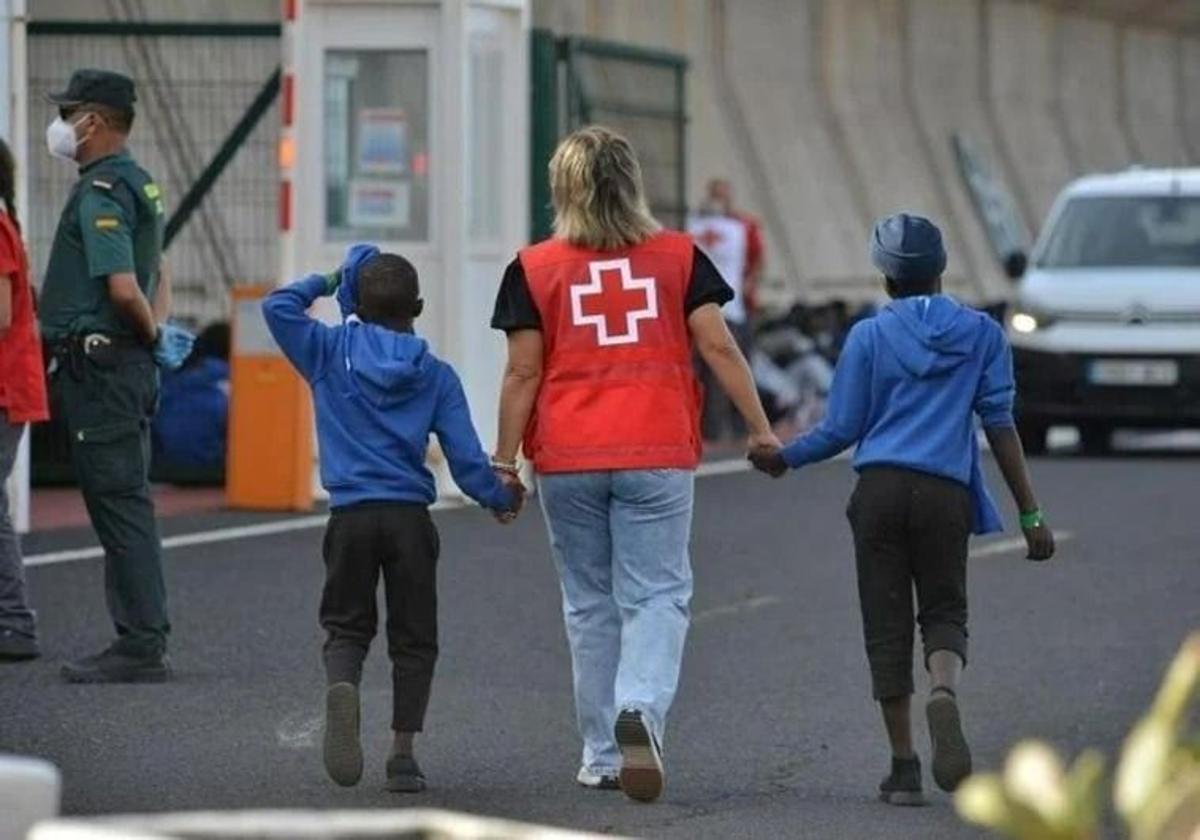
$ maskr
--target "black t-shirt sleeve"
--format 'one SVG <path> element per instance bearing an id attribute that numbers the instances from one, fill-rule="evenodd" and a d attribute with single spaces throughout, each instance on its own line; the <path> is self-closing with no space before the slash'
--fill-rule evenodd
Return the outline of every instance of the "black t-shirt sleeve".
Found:
<path id="1" fill-rule="evenodd" d="M 734 299 L 735 293 L 706 254 L 697 247 L 694 249 L 692 275 L 685 303 L 685 312 L 689 316 L 700 307 L 711 303 L 723 306 Z"/>
<path id="2" fill-rule="evenodd" d="M 493 329 L 509 332 L 527 329 L 542 330 L 541 318 L 531 294 L 525 273 L 519 259 L 514 259 L 506 268 L 497 297 L 491 324 Z"/>

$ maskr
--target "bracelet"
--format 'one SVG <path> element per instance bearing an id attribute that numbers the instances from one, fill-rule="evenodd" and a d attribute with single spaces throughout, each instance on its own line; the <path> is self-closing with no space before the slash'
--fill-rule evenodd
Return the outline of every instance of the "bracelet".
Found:
<path id="1" fill-rule="evenodd" d="M 515 476 L 519 476 L 520 472 L 519 462 L 515 458 L 511 461 L 503 461 L 494 456 L 490 460 L 491 465 L 494 470 L 510 474 Z"/>
<path id="2" fill-rule="evenodd" d="M 1028 512 L 1020 513 L 1019 517 L 1020 525 L 1023 530 L 1029 530 L 1044 526 L 1045 521 L 1041 508 Z"/>

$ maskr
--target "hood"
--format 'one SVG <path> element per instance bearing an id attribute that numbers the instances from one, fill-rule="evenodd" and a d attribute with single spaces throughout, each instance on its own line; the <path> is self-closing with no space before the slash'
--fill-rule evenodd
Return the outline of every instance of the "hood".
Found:
<path id="1" fill-rule="evenodd" d="M 350 319 L 345 326 L 344 362 L 350 380 L 371 404 L 380 408 L 396 405 L 405 402 L 421 389 L 428 377 L 434 374 L 434 361 L 429 353 L 427 341 L 411 334 L 398 332 L 373 324 Z"/>
<path id="2" fill-rule="evenodd" d="M 901 298 L 888 304 L 875 319 L 881 335 L 906 371 L 917 378 L 943 373 L 959 366 L 969 358 L 978 340 L 981 314 L 962 305 L 946 295 Z"/>

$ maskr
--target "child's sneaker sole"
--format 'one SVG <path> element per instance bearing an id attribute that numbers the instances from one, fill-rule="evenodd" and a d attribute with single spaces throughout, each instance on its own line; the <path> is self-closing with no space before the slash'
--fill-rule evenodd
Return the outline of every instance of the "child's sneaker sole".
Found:
<path id="1" fill-rule="evenodd" d="M 623 758 L 619 778 L 621 788 L 628 797 L 641 802 L 652 802 L 661 796 L 664 786 L 664 773 L 659 751 L 654 743 L 652 735 L 645 723 L 640 712 L 628 710 L 621 712 L 615 726 L 615 737 Z"/>
<path id="2" fill-rule="evenodd" d="M 932 744 L 932 772 L 935 782 L 944 791 L 953 792 L 972 771 L 972 760 L 970 750 L 962 730 L 960 715 L 955 697 L 939 694 L 928 701 L 926 707 L 927 720 Z"/>
<path id="3" fill-rule="evenodd" d="M 332 685 L 327 689 L 324 746 L 324 764 L 329 777 L 338 785 L 348 787 L 356 785 L 361 779 L 363 771 L 363 756 L 360 741 L 360 716 L 359 693 L 357 686 L 345 682 Z"/>

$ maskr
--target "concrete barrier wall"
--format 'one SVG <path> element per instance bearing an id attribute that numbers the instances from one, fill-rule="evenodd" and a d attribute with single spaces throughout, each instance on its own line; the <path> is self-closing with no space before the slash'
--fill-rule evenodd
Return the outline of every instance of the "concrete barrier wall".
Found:
<path id="1" fill-rule="evenodd" d="M 1013 192 L 1028 228 L 1036 232 L 1057 193 L 1070 179 L 1090 171 L 1118 169 L 1133 163 L 1175 165 L 1200 162 L 1200 39 L 1184 31 L 1150 27 L 1139 0 L 1107 3 L 1104 18 L 1087 15 L 1088 5 L 1010 0 L 655 0 L 533 0 L 535 26 L 686 52 L 692 62 L 689 92 L 691 127 L 689 181 L 693 203 L 710 175 L 732 177 L 742 206 L 763 217 L 768 236 L 768 271 L 805 298 L 868 297 L 877 287 L 864 251 L 872 217 L 901 207 L 927 212 L 941 220 L 952 252 L 947 278 L 955 289 L 974 300 L 1001 297 L 1009 291 L 960 178 L 949 138 L 958 133 L 969 139 Z"/>

